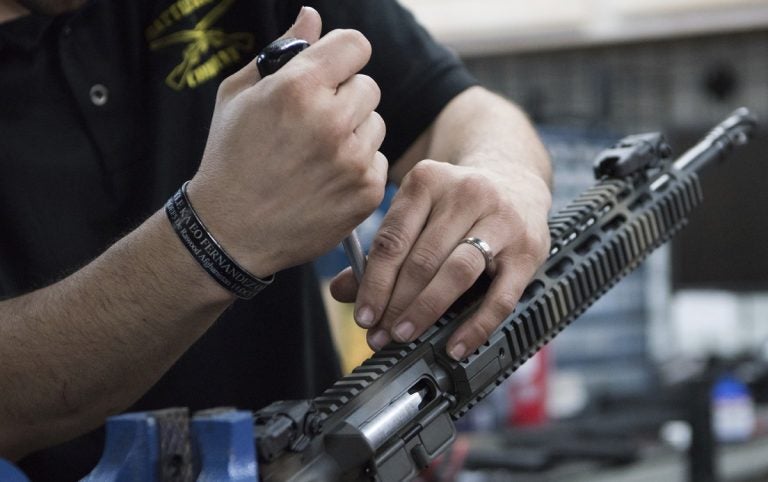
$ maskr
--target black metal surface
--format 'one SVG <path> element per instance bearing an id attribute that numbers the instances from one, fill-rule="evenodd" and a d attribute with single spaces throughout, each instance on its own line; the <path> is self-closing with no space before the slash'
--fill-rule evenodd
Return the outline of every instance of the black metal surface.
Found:
<path id="1" fill-rule="evenodd" d="M 631 136 L 625 138 L 615 146 L 603 152 L 594 165 L 595 178 L 609 177 L 614 178 L 624 178 L 655 167 L 663 160 L 668 158 L 671 154 L 671 148 L 662 135 L 658 133 L 650 133 Z"/>
<path id="2" fill-rule="evenodd" d="M 256 64 L 259 72 L 262 78 L 272 74 L 278 70 L 297 54 L 309 47 L 309 43 L 303 40 L 294 38 L 282 38 L 274 41 L 262 50 L 256 59 Z"/>
<path id="3" fill-rule="evenodd" d="M 420 467 L 432 460 L 450 444 L 454 435 L 451 419 L 458 419 L 635 267 L 686 224 L 688 215 L 702 199 L 696 171 L 709 161 L 722 158 L 736 145 L 743 143 L 754 125 L 747 111 L 739 111 L 729 118 L 683 156 L 684 163 L 662 159 L 642 161 L 646 169 L 634 170 L 624 179 L 603 178 L 550 220 L 552 251 L 548 260 L 537 272 L 514 311 L 484 345 L 462 362 L 454 362 L 445 353 L 445 344 L 456 327 L 471 315 L 483 296 L 488 280 L 484 279 L 463 296 L 437 323 L 412 344 L 390 344 L 314 400 L 323 418 L 321 429 L 304 451 L 287 454 L 261 467 L 262 481 L 371 480 L 386 482 L 410 480 Z M 418 384 L 426 384 L 435 392 L 418 414 L 381 446 L 371 447 L 359 428 L 380 414 L 390 402 Z M 662 156 L 665 150 L 657 148 L 657 155 Z"/>

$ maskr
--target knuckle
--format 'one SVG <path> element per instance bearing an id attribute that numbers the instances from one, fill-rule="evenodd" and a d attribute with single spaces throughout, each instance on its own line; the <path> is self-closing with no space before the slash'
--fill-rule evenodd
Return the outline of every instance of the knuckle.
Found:
<path id="1" fill-rule="evenodd" d="M 379 271 L 375 271 L 369 268 L 366 272 L 358 293 L 358 299 L 366 299 L 370 304 L 378 306 L 379 304 L 379 298 L 382 294 L 390 292 L 391 286 L 385 274 Z"/>
<path id="2" fill-rule="evenodd" d="M 541 229 L 537 230 L 537 234 L 536 243 L 539 249 L 539 255 L 537 259 L 538 263 L 536 264 L 541 264 L 548 258 L 551 246 L 551 238 L 549 230 L 546 224 L 541 227 Z"/>
<path id="3" fill-rule="evenodd" d="M 519 254 L 512 259 L 509 259 L 510 263 L 507 264 L 516 266 L 516 270 L 521 279 L 527 282 L 535 273 L 538 268 L 543 264 L 543 260 L 538 257 L 534 254 L 529 252 L 525 252 Z M 522 294 L 522 289 L 519 293 Z"/>
<path id="4" fill-rule="evenodd" d="M 386 126 L 382 116 L 373 110 L 366 122 L 370 126 L 362 132 L 358 129 L 355 133 L 360 136 L 361 141 L 367 149 L 375 151 L 379 149 L 386 135 Z"/>
<path id="5" fill-rule="evenodd" d="M 482 318 L 477 318 L 470 324 L 469 329 L 471 339 L 475 341 L 475 345 L 479 345 L 488 340 L 498 325 L 491 319 L 487 317 L 480 317 Z"/>
<path id="6" fill-rule="evenodd" d="M 290 70 L 281 71 L 279 75 L 275 74 L 274 79 L 277 85 L 276 88 L 277 94 L 283 98 L 279 99 L 284 102 L 287 99 L 296 101 L 301 105 L 311 105 L 312 100 L 317 97 L 313 93 L 317 91 L 318 79 L 312 69 L 288 69 Z"/>
<path id="7" fill-rule="evenodd" d="M 462 286 L 466 284 L 466 280 L 474 280 L 482 270 L 485 262 L 479 252 L 475 253 L 467 249 L 457 251 L 449 258 L 450 262 L 449 266 L 452 277 L 458 282 L 462 282 Z"/>
<path id="8" fill-rule="evenodd" d="M 371 114 L 374 124 L 378 127 L 382 140 L 386 131 L 386 123 L 384 119 L 377 111 L 373 111 Z"/>
<path id="9" fill-rule="evenodd" d="M 537 266 L 546 260 L 549 250 L 550 243 L 551 241 L 549 235 L 545 230 L 537 229 L 534 230 L 530 229 L 522 234 L 521 246 L 522 254 L 528 258 L 533 266 Z"/>
<path id="10" fill-rule="evenodd" d="M 406 236 L 403 230 L 395 224 L 388 224 L 383 226 L 376 235 L 373 241 L 371 251 L 371 256 L 379 256 L 386 259 L 390 259 L 402 257 L 407 251 L 409 246 Z"/>
<path id="11" fill-rule="evenodd" d="M 518 232 L 520 227 L 524 222 L 523 218 L 514 206 L 511 206 L 507 204 L 499 207 L 497 211 L 502 219 L 503 219 L 511 232 Z"/>
<path id="12" fill-rule="evenodd" d="M 315 103 L 310 93 L 313 89 L 311 82 L 311 76 L 305 73 L 291 71 L 279 76 L 276 74 L 267 78 L 262 80 L 260 83 L 265 90 L 265 96 L 273 111 L 292 118 L 305 118 L 315 107 Z"/>
<path id="13" fill-rule="evenodd" d="M 498 201 L 497 196 L 494 196 L 495 190 L 489 188 L 487 179 L 482 175 L 475 173 L 468 173 L 458 183 L 457 190 L 459 194 L 459 198 L 467 200 L 482 200 L 487 207 L 493 210 L 498 209 Z"/>
<path id="14" fill-rule="evenodd" d="M 517 289 L 513 292 L 505 290 L 494 297 L 492 304 L 492 310 L 500 322 L 505 317 L 512 313 L 517 303 L 519 298 Z"/>
<path id="15" fill-rule="evenodd" d="M 418 298 L 416 304 L 418 312 L 427 316 L 430 324 L 438 319 L 438 318 L 446 310 L 443 301 L 434 295 L 427 295 L 425 294 Z"/>
<path id="16" fill-rule="evenodd" d="M 216 99 L 218 103 L 230 98 L 236 91 L 235 87 L 236 83 L 232 76 L 229 76 L 222 81 L 219 85 L 217 91 Z"/>
<path id="17" fill-rule="evenodd" d="M 471 172 L 462 176 L 461 181 L 460 179 L 458 187 L 464 194 L 473 194 L 482 192 L 485 184 L 485 178 L 477 173 Z"/>
<path id="18" fill-rule="evenodd" d="M 408 274 L 418 279 L 423 278 L 431 278 L 434 273 L 436 273 L 441 264 L 441 260 L 437 253 L 429 247 L 422 246 L 414 249 L 411 254 L 404 267 Z"/>
<path id="19" fill-rule="evenodd" d="M 325 137 L 334 147 L 334 152 L 338 155 L 343 155 L 345 148 L 351 148 L 348 150 L 353 151 L 352 146 L 348 146 L 346 142 L 351 131 L 349 127 L 349 122 L 347 116 L 331 115 L 324 123 L 322 129 Z"/>
<path id="20" fill-rule="evenodd" d="M 375 100 L 374 104 L 378 106 L 381 96 L 381 91 L 379 86 L 375 80 L 371 77 L 367 75 L 363 74 L 356 74 L 356 77 L 361 85 L 361 87 L 367 90 L 371 98 Z"/>
<path id="21" fill-rule="evenodd" d="M 360 201 L 364 217 L 366 217 L 381 204 L 381 202 L 384 196 L 384 186 L 375 183 L 371 183 L 361 190 Z"/>
<path id="22" fill-rule="evenodd" d="M 375 209 L 382 203 L 386 189 L 386 171 L 375 164 L 382 162 L 378 153 L 376 153 L 366 161 L 363 172 L 359 178 L 362 180 L 363 201 L 371 211 Z"/>
<path id="23" fill-rule="evenodd" d="M 401 188 L 402 190 L 419 192 L 427 188 L 434 182 L 436 175 L 433 163 L 428 161 L 420 161 L 407 173 L 403 180 Z"/>
<path id="24" fill-rule="evenodd" d="M 360 31 L 352 29 L 340 29 L 338 34 L 343 42 L 352 47 L 364 58 L 370 58 L 372 51 L 371 43 L 368 40 Z"/>
<path id="25" fill-rule="evenodd" d="M 334 158 L 349 176 L 353 186 L 361 187 L 366 185 L 365 176 L 370 164 L 371 157 L 365 154 L 362 149 L 361 143 L 358 138 L 354 136 L 337 133 L 338 137 L 334 139 L 329 137 L 329 148 Z M 332 128 L 336 130 L 341 128 Z"/>

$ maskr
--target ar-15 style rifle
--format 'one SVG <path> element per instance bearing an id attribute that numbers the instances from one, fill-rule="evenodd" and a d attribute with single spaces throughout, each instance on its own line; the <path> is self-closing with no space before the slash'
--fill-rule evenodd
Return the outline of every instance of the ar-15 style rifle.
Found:
<path id="1" fill-rule="evenodd" d="M 368 481 L 390 482 L 410 480 L 448 447 L 455 437 L 454 422 L 470 409 L 652 252 L 686 224 L 688 214 L 702 199 L 697 173 L 708 163 L 724 158 L 734 146 L 746 143 L 757 122 L 746 109 L 739 109 L 677 160 L 671 160 L 669 147 L 660 134 L 630 135 L 596 159 L 594 167 L 597 183 L 549 220 L 552 245 L 550 256 L 533 278 L 516 307 L 484 345 L 460 363 L 447 357 L 444 346 L 456 327 L 472 314 L 482 299 L 489 280 L 480 280 L 431 328 L 413 343 L 388 345 L 312 401 L 278 402 L 256 413 L 256 435 L 262 481 Z"/>

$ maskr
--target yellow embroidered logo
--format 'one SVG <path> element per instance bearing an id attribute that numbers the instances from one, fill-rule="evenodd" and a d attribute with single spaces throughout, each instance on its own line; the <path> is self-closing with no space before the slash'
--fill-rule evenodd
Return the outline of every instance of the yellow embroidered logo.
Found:
<path id="1" fill-rule="evenodd" d="M 166 84 L 177 91 L 186 87 L 193 88 L 217 76 L 224 68 L 237 62 L 243 55 L 253 51 L 254 45 L 254 36 L 250 33 L 226 33 L 219 29 L 214 28 L 214 24 L 222 15 L 228 11 L 235 0 L 177 0 L 157 17 L 146 30 L 145 34 L 151 50 L 158 50 L 179 44 L 185 44 L 181 61 L 166 77 Z M 168 33 L 171 28 L 184 18 L 211 4 L 216 4 L 190 29 L 180 30 Z"/>

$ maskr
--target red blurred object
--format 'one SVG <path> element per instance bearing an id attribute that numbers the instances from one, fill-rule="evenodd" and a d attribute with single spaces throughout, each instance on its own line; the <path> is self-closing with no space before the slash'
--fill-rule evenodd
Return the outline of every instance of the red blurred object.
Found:
<path id="1" fill-rule="evenodd" d="M 544 347 L 533 356 L 514 376 L 515 377 L 509 385 L 510 409 L 508 413 L 507 424 L 511 426 L 535 426 L 540 425 L 548 421 L 547 406 L 548 380 L 550 357 L 549 347 Z"/>

